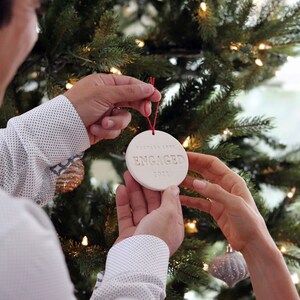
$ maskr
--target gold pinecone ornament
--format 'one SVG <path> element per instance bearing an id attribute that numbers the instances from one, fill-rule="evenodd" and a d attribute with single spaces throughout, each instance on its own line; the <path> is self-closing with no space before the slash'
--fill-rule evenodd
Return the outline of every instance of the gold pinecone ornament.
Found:
<path id="1" fill-rule="evenodd" d="M 224 281 L 230 288 L 235 286 L 239 282 L 249 277 L 249 273 L 244 257 L 239 253 L 232 249 L 228 244 L 226 254 L 217 257 L 213 259 L 209 266 L 208 270 L 211 275 L 215 277 Z"/>
<path id="2" fill-rule="evenodd" d="M 82 183 L 84 176 L 85 172 L 84 171 L 84 166 L 82 160 L 78 160 L 73 163 L 57 178 L 56 185 L 56 191 L 60 193 L 65 193 L 70 192 L 74 190 Z"/>

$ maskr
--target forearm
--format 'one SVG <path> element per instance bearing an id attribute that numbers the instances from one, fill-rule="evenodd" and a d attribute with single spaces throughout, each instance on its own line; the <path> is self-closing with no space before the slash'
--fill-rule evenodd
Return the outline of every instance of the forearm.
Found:
<path id="1" fill-rule="evenodd" d="M 80 118 L 72 104 L 63 96 L 60 96 L 55 99 L 9 121 L 6 129 L 0 129 L 0 157 L 1 161 L 0 176 L 0 187 L 12 195 L 25 197 L 36 200 L 39 198 L 39 204 L 43 204 L 53 198 L 56 175 L 50 168 L 76 154 L 83 151 L 89 147 L 89 139 L 85 128 Z"/>
<path id="2" fill-rule="evenodd" d="M 169 250 L 167 245 L 160 239 L 156 237 L 148 235 L 138 235 L 133 237 L 128 238 L 117 244 L 110 250 L 107 258 L 105 274 L 102 282 L 99 287 L 95 288 L 93 295 L 91 299 L 95 300 L 106 299 L 126 299 L 153 300 L 165 298 L 165 293 L 169 255 Z"/>
<path id="3" fill-rule="evenodd" d="M 271 238 L 272 237 L 264 237 L 261 241 L 254 243 L 242 252 L 247 264 L 254 292 L 257 300 L 264 300 L 268 299 L 277 300 L 287 299 L 292 300 L 298 300 L 299 296 L 293 283 L 289 272 L 282 255 Z"/>

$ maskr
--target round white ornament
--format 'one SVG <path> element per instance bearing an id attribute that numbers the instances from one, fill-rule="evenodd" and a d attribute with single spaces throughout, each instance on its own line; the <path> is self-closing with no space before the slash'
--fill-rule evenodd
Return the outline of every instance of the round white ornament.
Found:
<path id="1" fill-rule="evenodd" d="M 155 129 L 154 135 L 151 130 L 148 130 L 139 134 L 133 138 L 128 147 L 126 153 L 126 163 L 129 171 L 135 180 L 145 187 L 155 191 L 162 191 L 172 185 L 178 185 L 183 181 L 187 174 L 188 170 L 188 158 L 185 150 L 178 140 L 169 134 Z"/>

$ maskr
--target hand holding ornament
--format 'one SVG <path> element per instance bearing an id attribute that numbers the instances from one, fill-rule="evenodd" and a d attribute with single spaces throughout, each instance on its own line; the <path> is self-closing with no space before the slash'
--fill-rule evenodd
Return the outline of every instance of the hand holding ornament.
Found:
<path id="1" fill-rule="evenodd" d="M 135 181 L 128 171 L 124 173 L 125 185 L 120 185 L 117 190 L 116 197 L 117 212 L 119 229 L 119 235 L 116 244 L 122 240 L 135 235 L 153 235 L 163 240 L 169 246 L 170 256 L 178 249 L 182 242 L 184 237 L 184 226 L 182 212 L 179 197 L 179 190 L 177 186 L 172 186 L 168 188 L 163 192 L 153 191 L 143 187 Z"/>
<path id="2" fill-rule="evenodd" d="M 92 74 L 82 79 L 78 82 L 69 90 L 64 94 L 74 106 L 82 120 L 88 132 L 91 144 L 95 144 L 102 139 L 115 139 L 121 132 L 121 130 L 127 127 L 131 120 L 131 115 L 128 111 L 120 109 L 113 109 L 116 108 L 127 107 L 135 109 L 145 116 L 151 114 L 151 102 L 159 102 L 161 95 L 153 86 L 132 77 L 108 74 Z"/>
<path id="3" fill-rule="evenodd" d="M 247 264 L 255 294 L 257 300 L 271 299 L 276 300 L 286 299 L 293 300 L 299 299 L 298 295 L 282 255 L 276 246 L 268 230 L 264 221 L 257 208 L 253 198 L 244 180 L 237 174 L 230 169 L 216 157 L 208 155 L 193 153 L 188 153 L 190 171 L 197 173 L 202 176 L 205 180 L 199 180 L 187 175 L 181 186 L 194 190 L 203 197 L 192 197 L 181 195 L 181 204 L 207 212 L 214 218 L 227 240 L 235 250 L 241 251 Z"/>

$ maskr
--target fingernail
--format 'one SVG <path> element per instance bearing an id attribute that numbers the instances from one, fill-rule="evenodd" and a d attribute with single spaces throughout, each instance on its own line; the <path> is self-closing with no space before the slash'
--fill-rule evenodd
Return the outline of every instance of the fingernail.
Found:
<path id="1" fill-rule="evenodd" d="M 145 112 L 148 117 L 151 113 L 152 111 L 152 102 L 148 101 L 147 105 L 146 103 Z"/>
<path id="2" fill-rule="evenodd" d="M 171 192 L 174 196 L 178 196 L 180 192 L 179 188 L 176 186 L 170 186 L 170 190 Z"/>
<path id="3" fill-rule="evenodd" d="M 194 188 L 199 189 L 204 189 L 206 187 L 207 183 L 205 181 L 199 180 L 194 180 L 193 184 Z"/>
<path id="4" fill-rule="evenodd" d="M 109 119 L 107 122 L 107 128 L 112 128 L 114 126 L 114 122 L 113 121 Z"/>
<path id="5" fill-rule="evenodd" d="M 154 87 L 150 84 L 143 84 L 141 87 L 143 93 L 148 94 L 148 95 L 154 92 Z"/>

